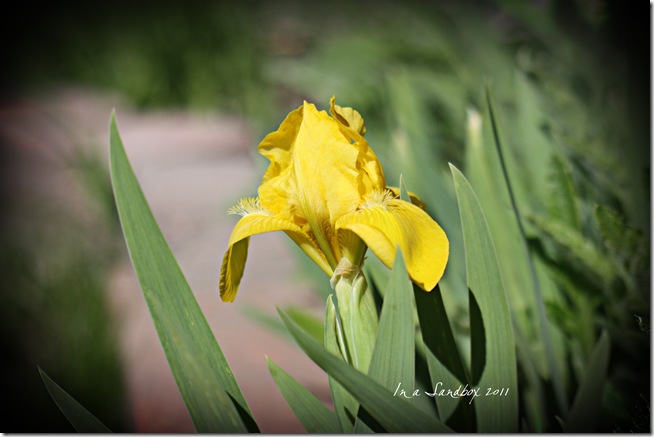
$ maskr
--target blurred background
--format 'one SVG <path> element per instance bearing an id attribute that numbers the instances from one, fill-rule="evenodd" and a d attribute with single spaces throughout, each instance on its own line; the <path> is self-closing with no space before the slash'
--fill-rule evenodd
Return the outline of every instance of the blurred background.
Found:
<path id="1" fill-rule="evenodd" d="M 277 328 L 274 307 L 297 307 L 321 317 L 327 283 L 281 234 L 254 237 L 244 281 L 234 305 L 220 303 L 217 287 L 219 266 L 235 219 L 225 211 L 240 198 L 254 193 L 266 164 L 256 153 L 256 144 L 305 98 L 325 110 L 333 94 L 341 105 L 354 107 L 366 118 L 367 137 L 384 166 L 388 182 L 396 186 L 401 173 L 410 189 L 422 197 L 455 244 L 461 241 L 448 161 L 464 171 L 482 200 L 494 238 L 502 239 L 502 216 L 511 207 L 497 200 L 472 152 L 477 119 L 485 117 L 483 86 L 490 83 L 509 153 L 509 170 L 521 211 L 527 219 L 530 248 L 547 283 L 546 304 L 569 395 L 575 392 L 601 328 L 609 331 L 614 345 L 602 424 L 604 431 L 641 432 L 650 431 L 650 22 L 649 3 L 594 0 L 338 1 L 160 1 L 135 2 L 21 3 L 4 12 L 0 113 L 3 296 L 1 313 L 3 429 L 9 432 L 68 432 L 73 430 L 49 397 L 37 371 L 38 365 L 115 432 L 187 432 L 193 429 L 164 358 L 128 259 L 113 202 L 108 171 L 108 119 L 114 107 L 125 147 L 154 212 L 195 293 L 264 433 L 303 431 L 268 376 L 264 356 L 268 355 L 326 402 L 330 401 L 326 377 Z M 517 325 L 536 357 L 541 347 L 529 298 L 509 262 L 501 265 Z M 443 288 L 455 330 L 465 339 L 466 295 L 457 282 L 464 275 L 461 248 L 454 249 Z M 527 419 L 534 430 L 553 430 L 556 426 L 533 418 L 553 416 L 547 406 Z M 512 260 L 511 243 L 496 242 L 500 258 Z"/>

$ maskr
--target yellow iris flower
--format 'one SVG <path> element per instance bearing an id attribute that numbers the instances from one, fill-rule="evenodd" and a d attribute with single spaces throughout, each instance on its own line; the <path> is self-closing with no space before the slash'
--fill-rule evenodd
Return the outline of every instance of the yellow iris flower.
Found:
<path id="1" fill-rule="evenodd" d="M 332 96 L 329 114 L 306 102 L 286 117 L 277 131 L 266 136 L 258 147 L 258 151 L 271 161 L 258 190 L 258 197 L 241 199 L 229 212 L 242 215 L 232 232 L 222 264 L 220 275 L 220 295 L 224 302 L 234 301 L 244 270 L 250 236 L 267 232 L 284 231 L 334 282 L 340 276 L 359 272 L 367 247 L 388 267 L 392 267 L 397 247 L 401 248 L 410 278 L 424 290 L 431 291 L 443 275 L 449 253 L 449 242 L 442 228 L 421 208 L 422 202 L 412 195 L 413 203 L 398 199 L 399 190 L 387 187 L 381 164 L 363 136 L 365 132 L 364 120 L 356 110 L 337 106 Z"/>

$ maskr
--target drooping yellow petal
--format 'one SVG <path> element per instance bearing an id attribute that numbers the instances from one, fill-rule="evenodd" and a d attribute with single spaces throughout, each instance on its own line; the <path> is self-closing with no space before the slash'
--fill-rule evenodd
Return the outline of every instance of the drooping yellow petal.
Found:
<path id="1" fill-rule="evenodd" d="M 225 302 L 233 302 L 237 293 L 243 274 L 249 246 L 249 236 L 229 246 L 223 258 L 220 274 L 219 287 L 221 299 Z"/>
<path id="2" fill-rule="evenodd" d="M 397 247 L 401 248 L 411 279 L 424 290 L 431 291 L 443 275 L 449 254 L 449 242 L 443 230 L 425 211 L 410 203 L 393 198 L 389 195 L 383 195 L 366 203 L 363 208 L 340 218 L 336 224 L 336 229 L 347 229 L 358 235 L 384 264 L 391 268 L 394 261 Z"/>
<path id="3" fill-rule="evenodd" d="M 224 256 L 221 267 L 219 285 L 221 299 L 226 302 L 232 302 L 236 295 L 243 274 L 248 251 L 249 237 L 256 234 L 279 231 L 285 231 L 330 277 L 333 273 L 326 261 L 311 239 L 302 229 L 292 222 L 281 218 L 264 213 L 254 212 L 246 215 L 240 219 L 233 230 L 228 244 L 228 248 Z"/>

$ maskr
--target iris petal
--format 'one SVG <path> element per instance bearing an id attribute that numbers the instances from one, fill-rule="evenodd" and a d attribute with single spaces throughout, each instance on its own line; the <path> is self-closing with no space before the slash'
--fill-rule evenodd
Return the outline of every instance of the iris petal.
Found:
<path id="1" fill-rule="evenodd" d="M 233 230 L 221 266 L 219 287 L 221 299 L 226 302 L 232 302 L 236 296 L 243 274 L 248 251 L 249 237 L 253 235 L 269 232 L 284 231 L 331 277 L 332 272 L 321 253 L 315 246 L 310 236 L 305 233 L 301 228 L 292 222 L 278 217 L 262 213 L 252 213 L 241 218 Z"/>
<path id="2" fill-rule="evenodd" d="M 384 264 L 391 268 L 395 258 L 396 248 L 400 247 L 405 258 L 407 269 L 412 280 L 425 291 L 429 291 L 433 289 L 443 275 L 449 254 L 449 242 L 443 230 L 425 211 L 410 203 L 397 199 L 390 199 L 386 202 L 369 206 L 342 217 L 336 222 L 336 229 L 347 229 L 358 235 Z"/>
<path id="3" fill-rule="evenodd" d="M 357 187 L 358 170 L 356 169 L 358 150 L 340 131 L 338 124 L 324 111 L 318 111 L 313 104 L 304 103 L 304 119 L 298 133 L 293 154 L 297 187 L 307 203 L 305 207 L 317 216 L 319 222 L 330 225 L 340 216 L 356 209 L 361 197 Z"/>
<path id="4" fill-rule="evenodd" d="M 330 112 L 333 118 L 343 125 L 354 130 L 354 131 L 363 136 L 366 132 L 366 129 L 364 120 L 357 110 L 347 107 L 341 107 L 335 103 L 335 97 L 330 98 Z"/>
<path id="5" fill-rule="evenodd" d="M 363 137 L 366 131 L 364 120 L 358 112 L 352 108 L 342 107 L 335 104 L 335 97 L 330 98 L 330 112 L 333 118 L 338 124 L 342 133 L 354 146 L 358 151 L 356 166 L 359 175 L 358 180 L 358 188 L 361 193 L 368 193 L 375 190 L 383 189 L 385 185 L 385 179 L 382 167 L 378 159 L 372 149 Z"/>
<path id="6" fill-rule="evenodd" d="M 259 197 L 265 208 L 274 213 L 288 212 L 298 203 L 295 197 L 296 189 L 296 182 L 293 167 L 293 154 L 297 135 L 303 120 L 303 107 L 301 106 L 289 114 L 281 124 L 278 130 L 267 135 L 258 146 L 259 153 L 270 160 L 270 164 L 264 175 L 258 191 Z M 301 214 L 301 210 L 296 212 Z"/>

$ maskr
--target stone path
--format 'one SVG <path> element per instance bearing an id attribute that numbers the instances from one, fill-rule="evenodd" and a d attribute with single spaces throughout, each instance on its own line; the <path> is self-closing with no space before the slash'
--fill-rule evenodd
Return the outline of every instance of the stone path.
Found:
<path id="1" fill-rule="evenodd" d="M 262 169 L 256 169 L 251 155 L 259 139 L 252 136 L 244 122 L 228 116 L 191 114 L 182 112 L 138 113 L 115 96 L 99 95 L 75 88 L 33 101 L 19 108 L 5 108 L 2 113 L 3 127 L 9 119 L 14 138 L 29 135 L 38 157 L 33 165 L 51 166 L 49 173 L 55 175 L 65 170 L 44 157 L 57 148 L 67 149 L 74 142 L 87 147 L 100 147 L 104 156 L 108 156 L 108 117 L 114 106 L 125 148 L 155 216 L 204 312 L 262 431 L 289 433 L 304 431 L 279 393 L 267 369 L 265 356 L 269 357 L 310 389 L 326 403 L 330 399 L 326 375 L 293 344 L 264 328 L 243 314 L 244 307 L 252 306 L 275 316 L 275 306 L 295 305 L 312 309 L 320 314 L 324 305 L 306 283 L 298 282 L 294 276 L 295 265 L 283 233 L 266 234 L 252 238 L 245 276 L 235 304 L 225 304 L 220 301 L 217 288 L 220 263 L 236 217 L 226 215 L 226 209 L 241 197 L 255 193 Z M 111 275 L 108 298 L 120 332 L 120 345 L 127 382 L 130 413 L 134 423 L 134 432 L 176 433 L 194 431 L 169 369 L 126 253 Z M 62 198 L 73 194 L 57 190 L 57 185 L 42 180 L 43 188 Z M 69 131 L 54 128 L 43 114 L 48 114 L 61 122 Z"/>

